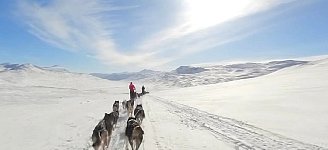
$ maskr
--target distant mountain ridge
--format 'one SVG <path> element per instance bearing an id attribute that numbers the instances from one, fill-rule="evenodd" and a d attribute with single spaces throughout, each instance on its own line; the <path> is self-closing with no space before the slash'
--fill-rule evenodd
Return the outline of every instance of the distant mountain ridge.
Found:
<path id="1" fill-rule="evenodd" d="M 90 75 L 104 79 L 115 81 L 126 81 L 124 82 L 136 81 L 140 83 L 149 83 L 163 87 L 188 87 L 200 85 L 214 84 L 216 83 L 232 81 L 242 79 L 252 78 L 268 74 L 281 69 L 292 66 L 304 64 L 309 61 L 284 60 L 282 61 L 273 61 L 265 63 L 243 63 L 224 65 L 216 65 L 203 67 L 187 66 L 181 66 L 174 70 L 168 72 L 149 70 L 145 69 L 138 72 L 128 72 L 107 74 L 95 73 L 91 73 Z M 23 81 L 23 76 L 31 76 L 36 79 L 42 74 L 42 78 L 46 79 L 46 75 L 51 76 L 63 77 L 66 76 L 74 76 L 80 74 L 70 72 L 64 68 L 57 66 L 45 67 L 41 67 L 31 64 L 16 64 L 4 63 L 0 65 L 0 73 L 6 73 L 7 78 L 9 78 L 10 74 L 19 72 L 24 73 L 19 75 Z M 10 78 L 10 80 L 15 80 L 14 78 Z M 83 75 L 90 76 L 85 74 Z"/>
<path id="2" fill-rule="evenodd" d="M 176 72 L 178 74 L 193 74 L 198 73 L 209 70 L 201 67 L 185 66 L 181 66 L 179 67 L 175 70 L 173 71 Z"/>
<path id="3" fill-rule="evenodd" d="M 185 66 L 181 66 L 176 69 L 169 72 L 165 72 L 149 70 L 143 70 L 139 72 L 129 72 L 106 74 L 92 73 L 92 75 L 105 79 L 117 81 L 120 80 L 132 81 L 136 81 L 144 83 L 153 83 L 170 87 L 172 86 L 181 87 L 187 87 L 201 85 L 212 84 L 242 79 L 258 77 L 259 76 L 265 75 L 284 68 L 296 65 L 306 64 L 309 61 L 284 60 L 282 61 L 273 61 L 265 63 L 243 63 L 224 65 L 216 65 L 203 67 Z"/>
<path id="4" fill-rule="evenodd" d="M 138 80 L 148 78 L 154 75 L 158 75 L 163 73 L 159 71 L 156 71 L 144 69 L 144 70 L 137 72 L 129 72 L 115 73 L 109 74 L 95 73 L 91 73 L 91 75 L 105 79 L 116 81 L 121 80 Z"/>
<path id="5" fill-rule="evenodd" d="M 7 63 L 4 63 L 0 64 L 0 71 L 24 71 L 22 70 L 28 71 L 26 70 L 33 71 L 31 70 L 38 71 L 48 71 L 65 72 L 69 72 L 68 70 L 64 68 L 57 65 L 55 65 L 48 67 L 42 67 L 34 65 L 29 63 L 23 64 L 15 64 Z"/>
<path id="6" fill-rule="evenodd" d="M 22 85 L 27 86 L 31 86 L 36 87 L 34 86 L 51 87 L 61 87 L 65 86 L 67 87 L 71 87 L 70 81 L 75 82 L 79 83 L 80 80 L 84 80 L 84 85 L 86 81 L 90 82 L 90 83 L 96 80 L 102 80 L 98 78 L 87 74 L 70 72 L 63 68 L 58 66 L 42 67 L 31 64 L 18 64 L 4 63 L 0 65 L 0 84 L 3 83 L 6 85 L 11 85 L 20 86 Z"/>

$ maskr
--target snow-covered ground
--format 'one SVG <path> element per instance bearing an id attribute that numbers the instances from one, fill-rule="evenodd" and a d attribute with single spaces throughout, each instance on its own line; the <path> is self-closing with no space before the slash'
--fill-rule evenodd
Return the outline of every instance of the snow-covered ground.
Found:
<path id="1" fill-rule="evenodd" d="M 303 65 L 295 66 L 280 70 L 271 74 L 255 78 L 235 81 L 218 84 L 163 91 L 159 92 L 153 94 L 164 99 L 184 104 L 217 115 L 233 118 L 282 135 L 291 138 L 321 146 L 328 147 L 328 64 L 328 59 L 318 60 Z"/>
<path id="2" fill-rule="evenodd" d="M 0 149 L 12 150 L 21 149 L 61 149 L 82 149 L 88 147 L 93 128 L 105 113 L 111 111 L 113 100 L 121 100 L 127 97 L 127 91 L 125 88 L 127 83 L 112 82 L 87 75 L 65 72 L 61 72 L 43 69 L 32 65 L 25 65 L 25 67 L 2 72 L 0 74 L 0 116 L 1 120 L 0 129 Z"/>
<path id="3" fill-rule="evenodd" d="M 152 150 L 175 149 L 179 150 L 202 149 L 218 149 L 222 150 L 239 149 L 328 149 L 328 93 L 328 59 L 286 67 L 270 74 L 264 73 L 257 77 L 222 83 L 184 88 L 174 88 L 174 90 L 156 90 L 151 87 L 161 87 L 155 83 L 136 81 L 137 88 L 143 83 L 151 93 L 137 100 L 137 103 L 142 103 L 146 112 L 146 118 L 142 124 L 145 134 L 141 149 Z M 57 67 L 39 67 L 29 64 L 19 65 L 1 64 L 0 69 L 0 116 L 1 120 L 0 129 L 0 149 L 91 149 L 91 136 L 93 128 L 103 117 L 105 112 L 110 112 L 114 101 L 128 99 L 127 81 L 122 82 L 100 79 L 86 74 L 72 73 Z M 127 145 L 124 134 L 127 116 L 126 112 L 121 107 L 118 125 L 113 132 L 110 149 L 126 149 Z M 207 71 L 197 68 L 197 73 L 204 73 Z M 251 70 L 251 65 L 247 65 L 247 70 Z M 189 80 L 187 75 L 183 81 Z"/>

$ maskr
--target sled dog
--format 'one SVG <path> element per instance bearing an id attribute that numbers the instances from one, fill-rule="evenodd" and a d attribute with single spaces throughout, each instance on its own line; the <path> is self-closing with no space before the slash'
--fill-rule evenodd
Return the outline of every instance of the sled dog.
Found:
<path id="1" fill-rule="evenodd" d="M 141 124 L 143 120 L 145 117 L 145 115 L 144 110 L 140 109 L 142 110 L 138 110 L 135 115 L 135 117 L 138 123 Z"/>
<path id="2" fill-rule="evenodd" d="M 125 134 L 127 137 L 130 145 L 132 149 L 133 150 L 138 150 L 142 142 L 143 138 L 144 131 L 142 129 L 134 117 L 129 117 L 128 122 L 127 120 L 127 125 L 126 129 Z M 135 147 L 134 145 L 135 142 Z"/>
<path id="3" fill-rule="evenodd" d="M 92 138 L 92 143 L 93 141 L 92 147 L 96 150 L 104 150 L 108 147 L 109 143 L 109 135 L 107 130 L 106 129 L 105 121 L 103 120 L 101 120 L 98 124 L 93 131 Z"/>
<path id="4" fill-rule="evenodd" d="M 116 127 L 119 116 L 119 113 L 115 111 L 114 111 L 109 114 L 106 113 L 104 119 L 105 121 L 106 119 L 106 123 L 110 126 L 111 126 L 112 130 L 114 130 L 114 126 Z"/>
<path id="5" fill-rule="evenodd" d="M 143 108 L 141 104 L 138 104 L 134 110 L 134 114 L 135 116 L 138 110 L 143 110 Z"/>
<path id="6" fill-rule="evenodd" d="M 107 113 L 106 112 L 103 120 L 105 121 L 105 126 L 106 124 L 105 128 L 106 126 L 107 131 L 110 131 L 114 129 L 113 126 L 115 125 L 116 121 L 116 117 L 114 113 L 113 112 L 109 114 Z"/>
<path id="7" fill-rule="evenodd" d="M 131 100 L 130 100 L 128 101 L 127 102 L 127 108 L 128 116 L 131 117 L 133 112 L 133 107 L 131 103 Z"/>
<path id="8" fill-rule="evenodd" d="M 113 111 L 119 111 L 119 101 L 115 101 L 113 105 Z"/>
<path id="9" fill-rule="evenodd" d="M 122 103 L 122 108 L 125 109 L 126 107 L 126 105 L 127 101 L 125 100 L 123 100 Z"/>

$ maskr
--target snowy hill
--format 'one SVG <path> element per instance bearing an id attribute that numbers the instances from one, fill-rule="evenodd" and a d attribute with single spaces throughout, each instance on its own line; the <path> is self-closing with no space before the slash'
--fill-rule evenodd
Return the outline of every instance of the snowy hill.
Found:
<path id="1" fill-rule="evenodd" d="M 328 58 L 322 60 L 314 61 L 301 65 L 286 68 L 267 75 L 249 79 L 210 85 L 199 86 L 170 90 L 161 91 L 153 94 L 162 99 L 179 103 L 199 109 L 206 112 L 239 120 L 287 137 L 307 142 L 328 148 L 328 96 Z"/>
<path id="2" fill-rule="evenodd" d="M 81 89 L 81 88 L 89 86 L 89 84 L 93 84 L 96 81 L 100 82 L 103 80 L 87 74 L 76 73 L 70 72 L 63 68 L 58 66 L 45 67 L 41 67 L 31 64 L 13 64 L 5 63 L 0 65 L 0 78 L 2 82 L 6 82 L 9 84 L 17 86 L 32 86 L 37 87 L 35 86 L 49 87 L 72 88 L 77 88 Z M 84 83 L 79 81 L 84 80 Z M 74 84 L 70 83 L 74 81 Z"/>
<path id="3" fill-rule="evenodd" d="M 185 66 L 181 66 L 179 67 L 175 70 L 174 71 L 175 73 L 180 74 L 194 74 L 202 72 L 208 70 L 201 67 L 197 67 Z"/>
<path id="4" fill-rule="evenodd" d="M 275 61 L 264 63 L 247 63 L 224 65 L 218 65 L 202 67 L 185 66 L 181 66 L 174 70 L 170 72 L 165 72 L 153 71 L 149 70 L 131 73 L 100 74 L 91 74 L 101 78 L 112 80 L 116 80 L 135 81 L 139 83 L 153 83 L 168 87 L 188 87 L 200 85 L 214 84 L 217 83 L 237 80 L 241 79 L 252 78 L 268 74 L 287 67 L 303 64 L 307 63 L 307 61 L 284 60 L 282 61 Z"/>
<path id="5" fill-rule="evenodd" d="M 95 125 L 105 112 L 110 112 L 110 106 L 114 100 L 121 100 L 127 97 L 126 83 L 115 82 L 101 79 L 86 74 L 72 73 L 53 67 L 40 67 L 30 64 L 7 64 L 0 64 L 0 116 L 1 120 L 0 129 L 0 134 L 4 136 L 0 140 L 0 149 L 41 149 L 87 149 L 90 141 L 90 136 Z"/>
<path id="6" fill-rule="evenodd" d="M 33 70 L 35 71 L 40 70 L 38 71 L 43 70 L 42 68 L 31 64 L 18 64 L 2 63 L 4 64 L 0 64 L 0 71 L 9 71 L 13 70 L 12 71 L 16 70 L 17 71 L 22 70 L 26 70 L 24 71 L 30 70 L 32 71 Z"/>

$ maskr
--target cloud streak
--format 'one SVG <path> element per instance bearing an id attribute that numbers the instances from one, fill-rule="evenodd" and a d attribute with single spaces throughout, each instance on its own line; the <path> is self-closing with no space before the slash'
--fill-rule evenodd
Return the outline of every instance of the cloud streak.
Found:
<path id="1" fill-rule="evenodd" d="M 106 65 L 117 65 L 128 66 L 132 64 L 139 66 L 146 63 L 144 61 L 152 61 L 151 53 L 144 55 L 138 55 L 134 53 L 124 53 L 116 48 L 117 47 L 114 40 L 111 35 L 110 27 L 112 23 L 108 21 L 105 14 L 118 10 L 135 8 L 137 6 L 123 7 L 110 6 L 110 4 L 104 1 L 98 0 L 91 1 L 87 0 L 55 0 L 48 3 L 42 4 L 35 2 L 34 3 L 20 2 L 19 7 L 21 13 L 24 20 L 29 27 L 29 32 L 44 41 L 65 50 L 69 50 L 75 52 L 82 52 L 96 58 Z"/>
<path id="2" fill-rule="evenodd" d="M 255 32 L 254 26 L 248 24 L 240 25 L 236 28 L 231 22 L 240 18 L 261 12 L 283 3 L 287 3 L 294 0 L 285 1 L 281 0 L 246 0 L 242 2 L 238 0 L 232 0 L 228 2 L 224 0 L 206 0 L 202 1 L 196 0 L 186 0 L 182 1 L 181 8 L 171 20 L 178 20 L 173 24 L 154 33 L 146 38 L 146 40 L 137 43 L 133 50 L 125 50 L 119 49 L 112 32 L 116 23 L 109 16 L 115 11 L 134 9 L 142 9 L 138 6 L 112 6 L 111 3 L 101 0 L 55 0 L 45 3 L 39 3 L 35 2 L 31 3 L 23 2 L 18 3 L 22 18 L 29 27 L 29 32 L 42 40 L 59 48 L 89 55 L 97 59 L 108 66 L 121 66 L 127 69 L 136 68 L 147 68 L 164 65 L 182 57 L 188 55 L 205 50 L 240 39 Z M 135 26 L 143 26 L 141 24 Z"/>

